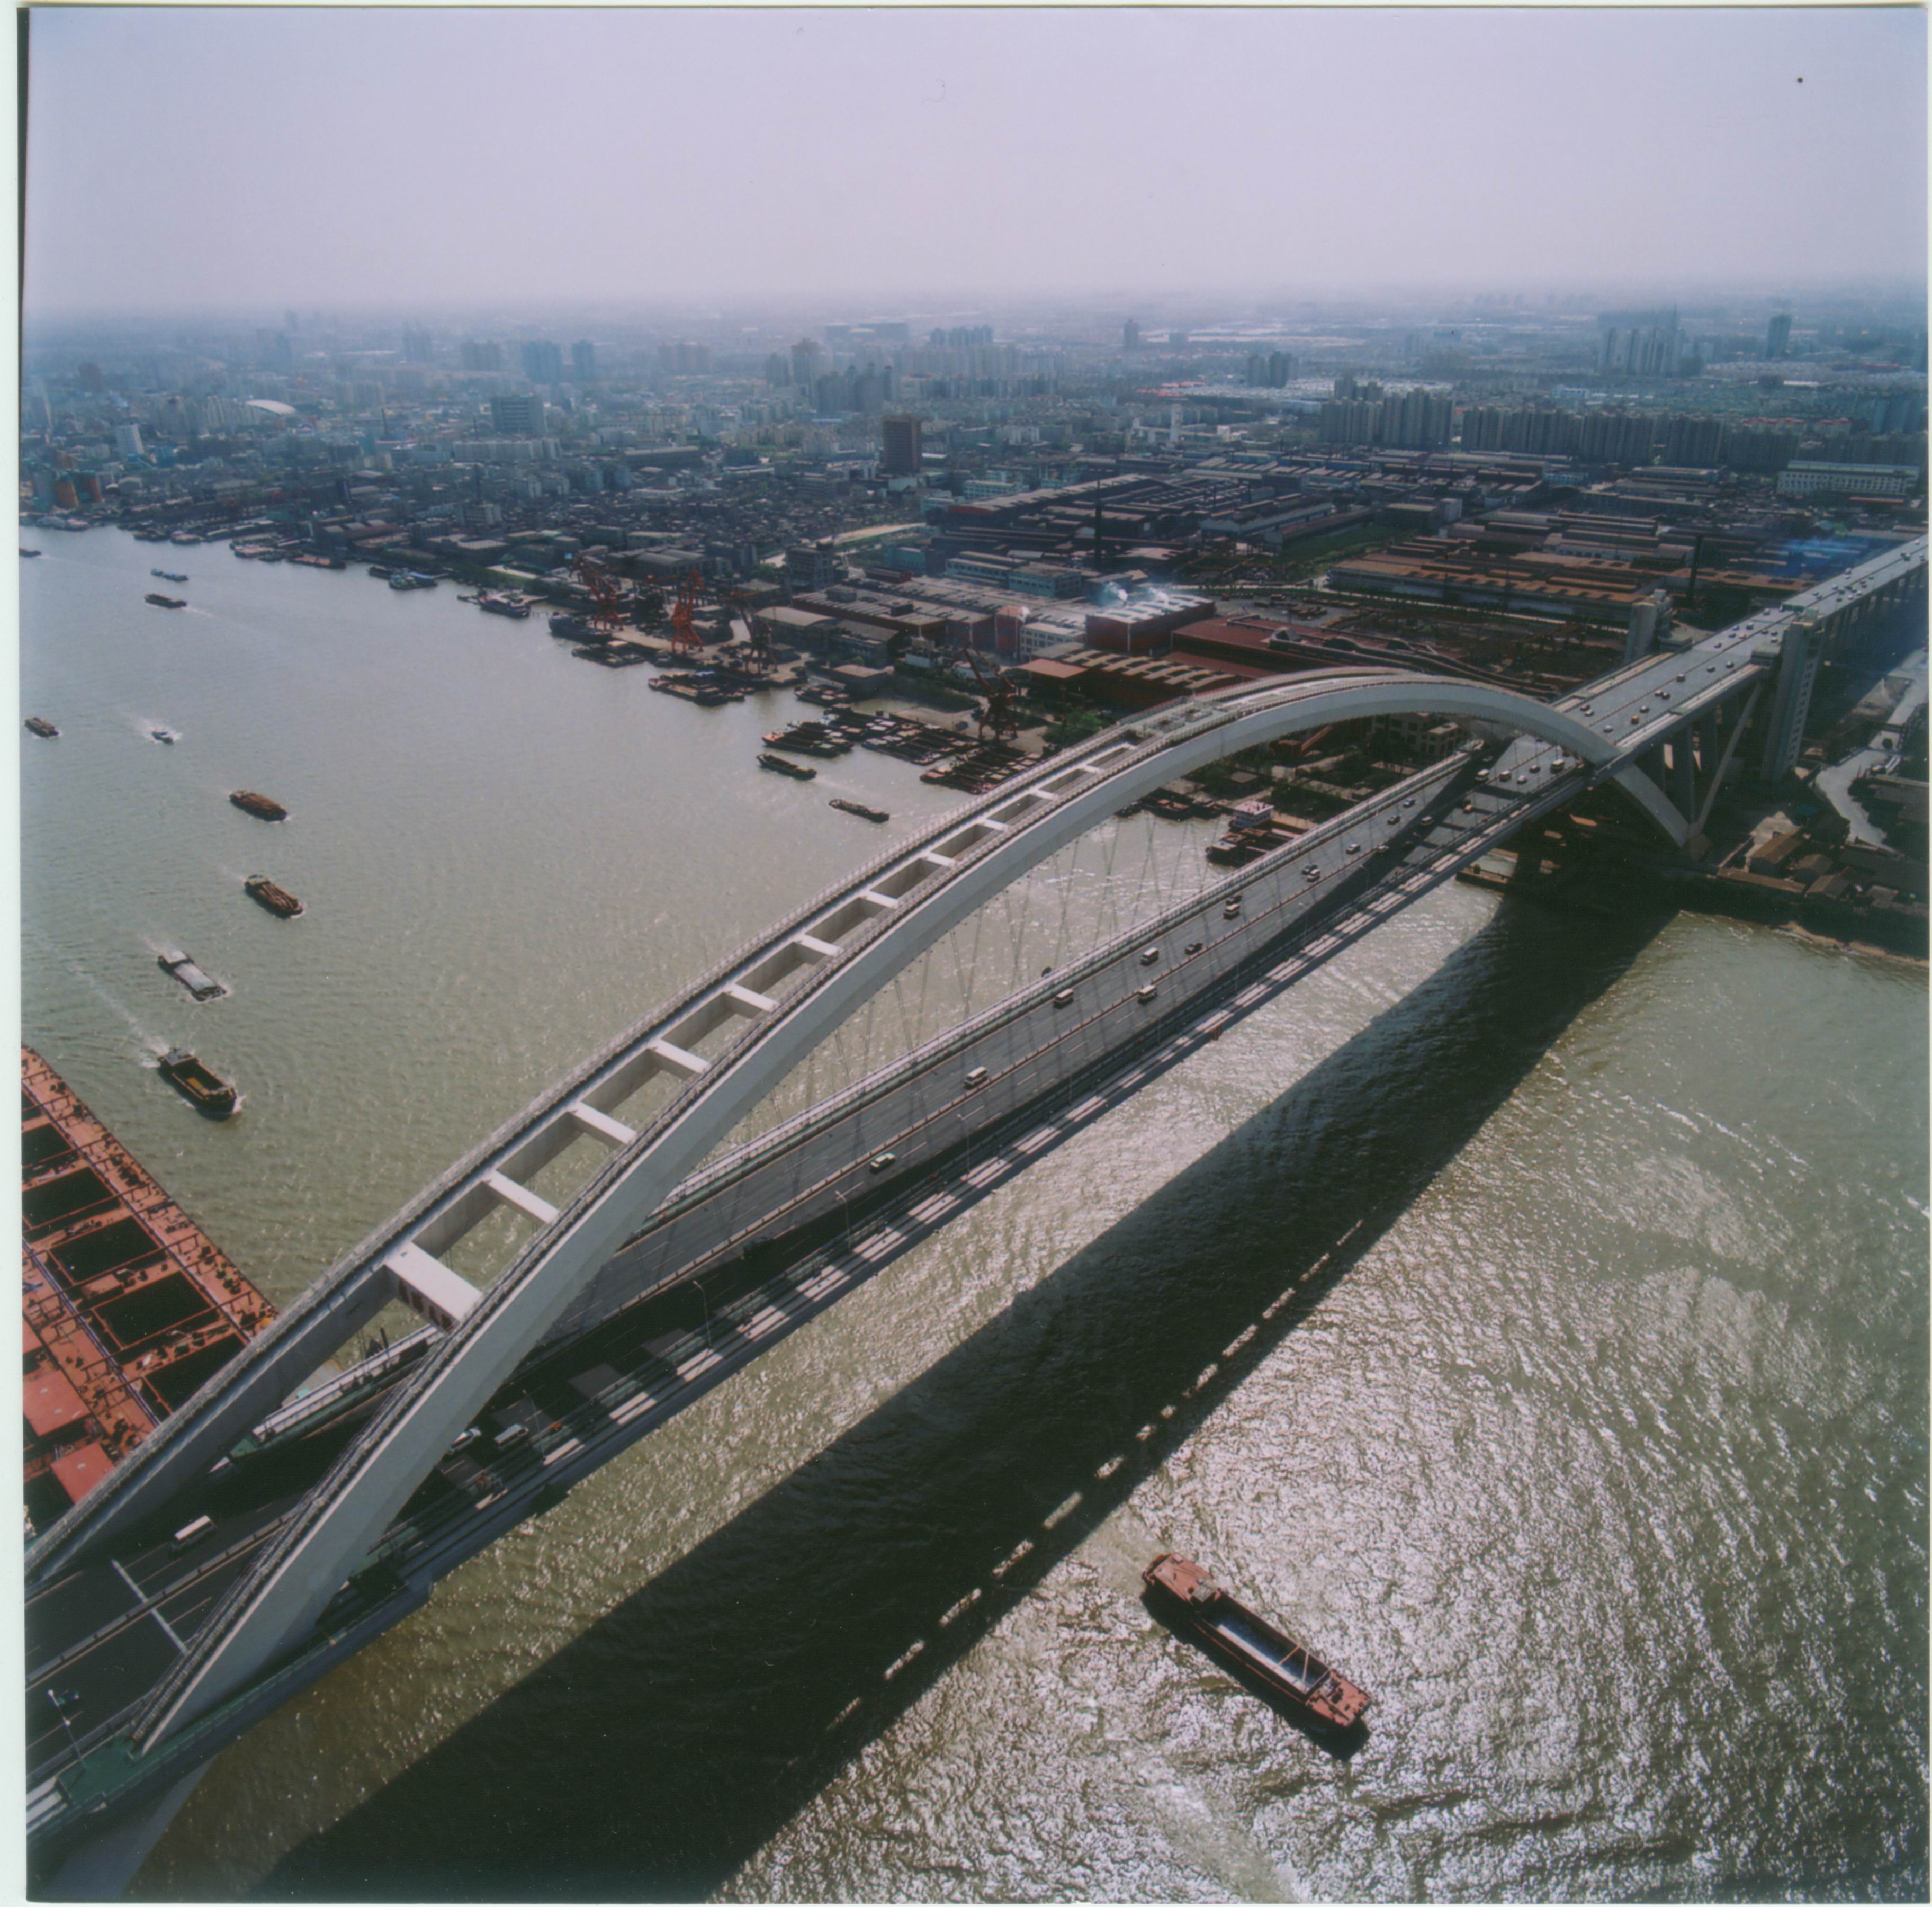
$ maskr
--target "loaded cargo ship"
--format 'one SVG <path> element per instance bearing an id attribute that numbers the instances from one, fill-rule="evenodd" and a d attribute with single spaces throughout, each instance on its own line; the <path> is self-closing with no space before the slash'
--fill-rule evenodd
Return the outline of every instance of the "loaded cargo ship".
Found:
<path id="1" fill-rule="evenodd" d="M 244 882 L 244 893 L 266 908 L 283 918 L 296 918 L 305 911 L 303 902 L 264 875 L 250 875 Z"/>
<path id="2" fill-rule="evenodd" d="M 202 969 L 184 950 L 171 950 L 164 951 L 157 957 L 158 966 L 181 982 L 197 1002 L 206 1002 L 223 997 L 229 990 Z"/>
<path id="3" fill-rule="evenodd" d="M 770 752 L 761 752 L 757 757 L 758 764 L 762 769 L 801 780 L 815 778 L 818 771 L 814 768 Z"/>
<path id="4" fill-rule="evenodd" d="M 42 1058 L 22 1048 L 23 1386 L 25 1495 L 28 1530 L 44 1531 L 274 1317 L 274 1308 L 128 1152 Z"/>
<path id="5" fill-rule="evenodd" d="M 244 812 L 268 821 L 281 821 L 287 818 L 288 810 L 271 798 L 253 791 L 244 789 L 232 791 L 229 797 L 231 803 Z"/>
<path id="6" fill-rule="evenodd" d="M 240 1110 L 244 1097 L 232 1083 L 224 1080 L 188 1050 L 175 1047 L 164 1054 L 158 1064 L 160 1074 L 199 1112 L 212 1119 L 225 1121 Z"/>
<path id="7" fill-rule="evenodd" d="M 1370 1704 L 1370 1696 L 1316 1656 L 1306 1646 L 1282 1632 L 1213 1582 L 1201 1565 L 1176 1552 L 1160 1554 L 1143 1573 L 1143 1581 L 1180 1626 L 1229 1666 L 1261 1681 L 1314 1722 L 1338 1731 L 1350 1729 L 1360 1722 Z"/>

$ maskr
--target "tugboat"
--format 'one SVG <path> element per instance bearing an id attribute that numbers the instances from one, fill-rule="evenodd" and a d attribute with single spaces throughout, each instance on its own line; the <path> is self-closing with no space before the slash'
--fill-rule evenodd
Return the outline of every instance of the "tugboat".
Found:
<path id="1" fill-rule="evenodd" d="M 174 572 L 157 568 L 151 569 L 151 575 L 160 579 L 176 583 L 182 583 L 190 580 L 186 572 Z"/>
<path id="2" fill-rule="evenodd" d="M 276 822 L 286 819 L 288 810 L 269 797 L 252 791 L 244 789 L 232 791 L 229 797 L 232 804 L 247 812 L 268 821 Z"/>
<path id="3" fill-rule="evenodd" d="M 257 875 L 248 877 L 244 882 L 244 892 L 266 909 L 284 919 L 298 917 L 305 911 L 304 903 L 265 875 Z"/>
<path id="4" fill-rule="evenodd" d="M 758 764 L 762 769 L 801 780 L 814 779 L 818 771 L 814 768 L 772 752 L 762 752 L 757 757 Z"/>
<path id="5" fill-rule="evenodd" d="M 163 953 L 157 957 L 159 966 L 180 981 L 197 1002 L 206 1002 L 222 997 L 229 991 L 226 987 L 204 972 L 184 951 L 177 950 Z"/>
<path id="6" fill-rule="evenodd" d="M 1159 1554 L 1143 1573 L 1143 1581 L 1192 1638 L 1230 1666 L 1252 1677 L 1284 1698 L 1312 1722 L 1337 1732 L 1347 1731 L 1359 1722 L 1370 1704 L 1370 1696 L 1322 1661 L 1305 1645 L 1285 1635 L 1213 1582 L 1201 1565 L 1176 1552 Z"/>
<path id="7" fill-rule="evenodd" d="M 164 1055 L 158 1065 L 160 1073 L 197 1110 L 209 1118 L 226 1120 L 239 1110 L 244 1098 L 232 1084 L 222 1080 L 187 1050 L 176 1048 Z"/>
<path id="8" fill-rule="evenodd" d="M 170 609 L 177 609 L 186 606 L 185 599 L 171 597 L 160 593 L 148 593 L 143 599 L 149 605 Z"/>
<path id="9" fill-rule="evenodd" d="M 178 738 L 176 732 L 164 727 L 155 727 L 150 730 L 151 738 L 157 743 L 172 746 Z"/>
<path id="10" fill-rule="evenodd" d="M 842 797 L 832 797 L 829 803 L 833 808 L 875 823 L 884 823 L 890 819 L 889 812 Z"/>
<path id="11" fill-rule="evenodd" d="M 35 716 L 26 718 L 25 725 L 28 731 L 37 736 L 46 738 L 57 737 L 60 732 L 56 725 L 45 718 Z"/>

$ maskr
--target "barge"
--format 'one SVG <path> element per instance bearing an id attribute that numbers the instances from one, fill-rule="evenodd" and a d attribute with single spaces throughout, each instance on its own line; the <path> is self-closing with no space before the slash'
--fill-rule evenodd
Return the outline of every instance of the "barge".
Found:
<path id="1" fill-rule="evenodd" d="M 244 1097 L 232 1084 L 223 1080 L 185 1050 L 176 1048 L 164 1054 L 158 1062 L 158 1071 L 198 1111 L 209 1118 L 226 1121 L 240 1110 Z"/>
<path id="2" fill-rule="evenodd" d="M 772 752 L 762 751 L 757 758 L 758 764 L 762 769 L 801 780 L 814 779 L 818 771 L 814 768 Z"/>
<path id="3" fill-rule="evenodd" d="M 1284 1634 L 1213 1582 L 1201 1565 L 1177 1552 L 1157 1556 L 1143 1573 L 1143 1581 L 1157 1600 L 1192 1638 L 1227 1665 L 1253 1677 L 1285 1698 L 1310 1721 L 1336 1731 L 1348 1730 L 1360 1722 L 1370 1704 L 1370 1696 L 1314 1654 L 1306 1645 Z"/>
<path id="4" fill-rule="evenodd" d="M 25 725 L 28 731 L 37 736 L 46 738 L 57 737 L 60 732 L 54 724 L 45 718 L 35 716 L 26 718 Z"/>
<path id="5" fill-rule="evenodd" d="M 527 604 L 506 596 L 486 592 L 478 596 L 476 605 L 489 613 L 516 619 L 527 619 L 531 613 Z"/>
<path id="6" fill-rule="evenodd" d="M 158 726 L 149 729 L 150 738 L 157 743 L 166 745 L 172 745 L 178 738 L 178 733 L 164 726 Z"/>
<path id="7" fill-rule="evenodd" d="M 176 950 L 164 952 L 158 957 L 158 966 L 181 982 L 197 1002 L 205 1002 L 223 997 L 228 991 L 226 987 L 204 972 L 185 951 Z"/>
<path id="8" fill-rule="evenodd" d="M 189 580 L 187 572 L 176 572 L 156 568 L 151 569 L 151 575 L 159 579 L 176 583 L 184 583 Z"/>
<path id="9" fill-rule="evenodd" d="M 283 918 L 294 918 L 305 911 L 303 902 L 265 875 L 256 875 L 248 877 L 244 882 L 244 892 L 265 908 Z"/>
<path id="10" fill-rule="evenodd" d="M 232 791 L 228 797 L 231 803 L 243 811 L 263 820 L 272 822 L 286 820 L 289 811 L 269 797 L 253 791 L 244 789 Z"/>
<path id="11" fill-rule="evenodd" d="M 152 592 L 146 594 L 143 600 L 149 605 L 169 609 L 177 609 L 186 606 L 185 599 L 172 597 L 158 592 Z"/>
<path id="12" fill-rule="evenodd" d="M 842 797 L 832 797 L 829 803 L 832 808 L 874 823 L 886 823 L 890 819 L 890 812 Z"/>

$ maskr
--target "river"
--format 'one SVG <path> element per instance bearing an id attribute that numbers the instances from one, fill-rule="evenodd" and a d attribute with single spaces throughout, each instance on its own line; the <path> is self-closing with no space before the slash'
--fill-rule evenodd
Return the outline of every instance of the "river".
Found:
<path id="1" fill-rule="evenodd" d="M 1609 923 L 1451 887 L 1411 910 L 1071 1143 L 441 1587 L 428 1606 L 257 1728 L 214 1764 L 136 1884 L 148 1898 L 1923 1898 L 1927 1878 L 1927 994 L 1921 969 L 1692 916 Z M 22 703 L 62 733 L 22 741 L 23 1034 L 278 1302 L 550 1080 L 773 917 L 956 800 L 887 757 L 854 754 L 803 785 L 754 770 L 756 738 L 789 698 L 702 712 L 578 660 L 542 632 L 428 592 L 95 533 L 40 532 L 22 573 Z M 1138 1571 L 1160 1548 L 1186 1550 L 1372 1692 L 1371 1734 L 1352 1758 L 1332 1758 L 1156 1623 L 1138 1600 Z M 249 1094 L 239 1119 L 200 1121 L 151 1070 L 171 1043 L 190 1044 Z M 154 963 L 176 944 L 234 990 L 198 1007 Z M 256 871 L 302 896 L 308 915 L 284 923 L 241 897 Z M 151 566 L 188 570 L 184 611 L 144 606 Z M 239 785 L 288 806 L 272 827 L 228 806 Z M 830 793 L 890 809 L 886 829 L 830 814 Z"/>

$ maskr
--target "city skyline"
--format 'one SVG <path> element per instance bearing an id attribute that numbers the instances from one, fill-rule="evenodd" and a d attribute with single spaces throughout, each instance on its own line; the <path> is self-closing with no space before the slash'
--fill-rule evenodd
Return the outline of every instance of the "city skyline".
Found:
<path id="1" fill-rule="evenodd" d="M 30 26 L 26 307 L 28 318 L 290 305 L 430 309 L 487 302 L 663 303 L 1084 297 L 1254 291 L 1317 300 L 1350 289 L 1761 285 L 1768 294 L 1823 282 L 1923 283 L 1925 215 L 1924 17 L 1907 10 L 1176 11 L 214 11 L 136 8 L 34 12 Z"/>

